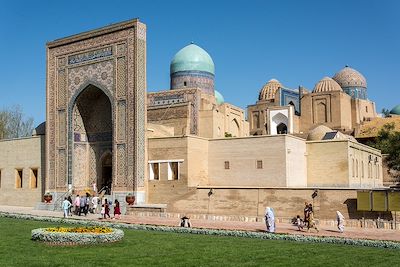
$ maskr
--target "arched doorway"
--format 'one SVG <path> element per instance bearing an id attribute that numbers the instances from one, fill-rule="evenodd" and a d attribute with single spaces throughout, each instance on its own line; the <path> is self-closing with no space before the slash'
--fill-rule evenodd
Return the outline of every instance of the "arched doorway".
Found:
<path id="1" fill-rule="evenodd" d="M 281 124 L 277 125 L 277 134 L 287 134 L 287 125 L 283 123 L 279 123 Z"/>
<path id="2" fill-rule="evenodd" d="M 101 162 L 101 173 L 102 174 L 97 177 L 97 184 L 101 187 L 99 188 L 100 190 L 104 189 L 106 194 L 111 194 L 112 184 L 112 153 L 110 152 L 106 152 L 104 156 L 102 157 Z"/>
<path id="3" fill-rule="evenodd" d="M 288 131 L 287 127 L 288 125 L 288 117 L 280 112 L 279 112 L 272 117 L 271 126 L 271 133 L 269 133 L 273 135 L 278 134 L 286 134 Z"/>
<path id="4" fill-rule="evenodd" d="M 233 137 L 239 137 L 240 135 L 240 129 L 238 121 L 236 119 L 236 118 L 232 120 L 230 124 L 230 133 L 231 133 Z"/>
<path id="5" fill-rule="evenodd" d="M 113 174 L 112 161 L 112 142 L 113 138 L 112 117 L 112 106 L 109 97 L 99 88 L 90 84 L 83 89 L 76 98 L 74 102 L 71 114 L 72 142 L 71 152 L 72 156 L 72 183 L 74 188 L 78 190 L 95 187 L 94 184 L 96 184 L 97 189 L 101 189 L 103 181 L 103 170 L 104 172 L 105 182 L 109 184 L 111 188 Z M 109 151 L 108 155 L 103 157 L 105 151 Z"/>

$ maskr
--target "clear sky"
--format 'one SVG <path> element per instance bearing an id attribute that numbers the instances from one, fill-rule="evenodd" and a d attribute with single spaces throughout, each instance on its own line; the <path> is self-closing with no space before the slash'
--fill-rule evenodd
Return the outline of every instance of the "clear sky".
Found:
<path id="1" fill-rule="evenodd" d="M 0 0 L 0 50 L 2 54 L 0 68 L 0 108 L 20 104 L 28 116 L 34 117 L 36 125 L 45 120 L 46 61 L 45 43 L 52 40 L 137 17 L 147 25 L 147 77 L 148 91 L 157 91 L 169 88 L 169 64 L 175 53 L 192 41 L 206 50 L 213 58 L 216 68 L 216 89 L 222 93 L 226 101 L 243 108 L 256 102 L 260 88 L 271 78 L 277 78 L 285 87 L 296 88 L 301 84 L 310 90 L 324 76 L 332 76 L 347 64 L 359 71 L 367 78 L 369 99 L 376 102 L 378 113 L 383 108 L 391 108 L 400 103 L 399 83 L 400 69 L 400 1 L 357 1 L 294 1 L 204 1 L 144 1 L 98 1 L 36 1 Z"/>

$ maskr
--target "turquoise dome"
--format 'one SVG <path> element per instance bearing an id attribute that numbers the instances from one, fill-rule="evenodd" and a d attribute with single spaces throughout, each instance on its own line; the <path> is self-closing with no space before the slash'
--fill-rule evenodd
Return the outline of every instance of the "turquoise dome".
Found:
<path id="1" fill-rule="evenodd" d="M 398 105 L 394 107 L 390 112 L 390 114 L 396 115 L 400 115 L 400 105 Z"/>
<path id="2" fill-rule="evenodd" d="M 217 104 L 220 105 L 224 103 L 224 99 L 221 93 L 220 93 L 216 90 L 214 90 L 214 94 L 216 99 Z"/>
<path id="3" fill-rule="evenodd" d="M 182 71 L 201 71 L 210 73 L 214 75 L 214 69 L 215 71 L 214 63 L 212 59 L 208 53 L 200 47 L 192 43 L 186 46 L 176 53 L 176 54 L 172 60 L 170 66 L 170 72 L 171 74 Z"/>

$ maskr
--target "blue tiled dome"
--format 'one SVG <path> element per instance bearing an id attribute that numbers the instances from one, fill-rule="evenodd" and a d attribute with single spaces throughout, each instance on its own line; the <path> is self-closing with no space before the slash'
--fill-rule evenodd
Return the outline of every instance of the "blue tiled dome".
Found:
<path id="1" fill-rule="evenodd" d="M 201 71 L 210 73 L 214 75 L 214 71 L 215 69 L 213 60 L 210 56 L 205 50 L 198 46 L 194 44 L 189 44 L 180 50 L 174 57 L 171 62 L 170 67 L 170 72 L 171 74 L 182 71 Z"/>
<path id="2" fill-rule="evenodd" d="M 217 104 L 220 105 L 224 103 L 224 98 L 221 93 L 220 93 L 216 90 L 214 91 Z"/>
<path id="3" fill-rule="evenodd" d="M 390 114 L 396 115 L 400 115 L 400 105 L 398 105 L 394 107 L 390 112 Z"/>

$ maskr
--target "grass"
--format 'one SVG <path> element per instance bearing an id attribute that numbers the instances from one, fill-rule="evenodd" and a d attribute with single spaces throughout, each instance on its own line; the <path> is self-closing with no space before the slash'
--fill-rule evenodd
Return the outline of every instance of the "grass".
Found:
<path id="1" fill-rule="evenodd" d="M 37 221 L 6 218 L 0 218 L 0 266 L 397 266 L 399 251 L 395 250 L 327 244 L 315 244 L 244 238 L 208 236 L 147 231 L 124 230 L 125 234 L 124 240 L 120 243 L 91 246 L 54 247 L 30 240 L 31 230 L 37 228 L 55 226 L 62 226 L 61 224 L 49 223 Z"/>

